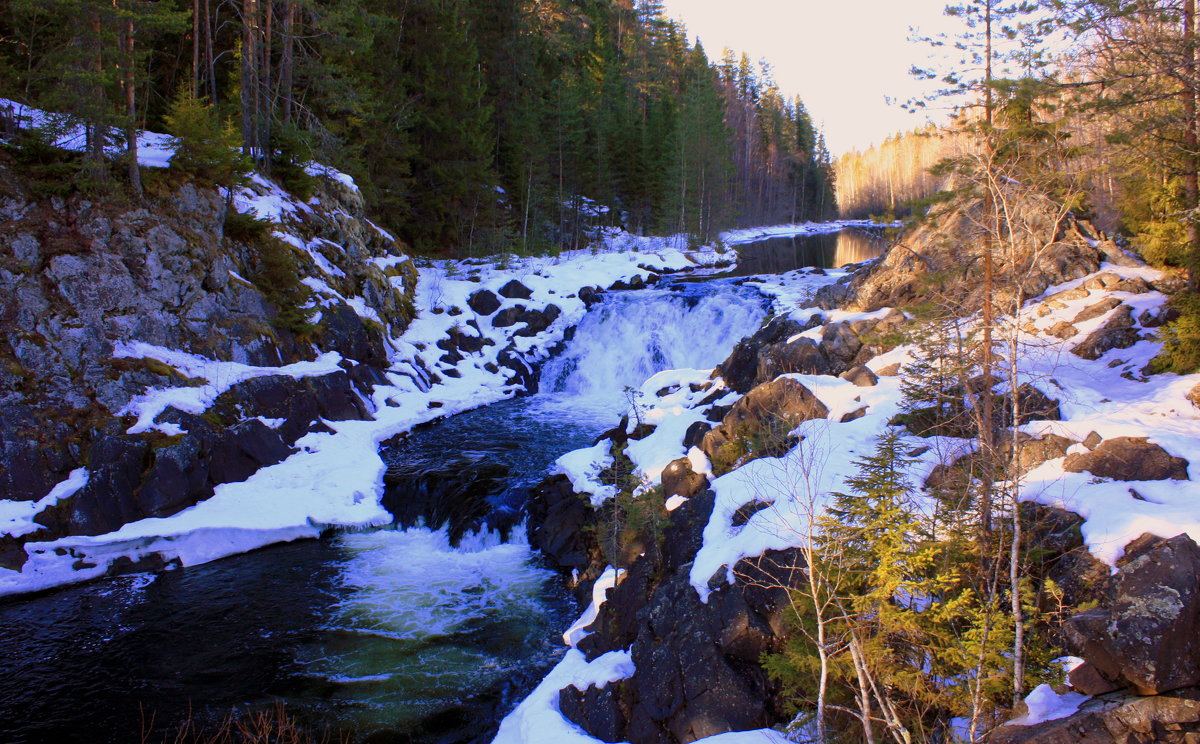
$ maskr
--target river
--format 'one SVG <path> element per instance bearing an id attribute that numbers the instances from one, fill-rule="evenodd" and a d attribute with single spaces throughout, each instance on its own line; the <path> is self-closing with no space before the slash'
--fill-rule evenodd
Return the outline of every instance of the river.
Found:
<path id="1" fill-rule="evenodd" d="M 526 543 L 520 517 L 528 492 L 562 453 L 586 445 L 615 422 L 627 403 L 627 390 L 663 368 L 711 368 L 761 323 L 767 304 L 732 277 L 841 263 L 845 251 L 862 261 L 860 238 L 845 233 L 775 240 L 738 247 L 749 268 L 703 282 L 664 282 L 651 289 L 609 293 L 589 312 L 566 347 L 542 369 L 539 393 L 451 417 L 387 445 L 386 507 L 398 518 L 395 528 L 282 545 L 179 571 L 121 577 L 0 603 L 0 739 L 13 744 L 50 742 L 100 744 L 105 742 L 162 741 L 186 719 L 211 729 L 233 710 L 243 713 L 279 702 L 306 727 L 377 743 L 488 741 L 499 719 L 562 655 L 560 634 L 576 613 L 555 574 L 544 566 Z"/>

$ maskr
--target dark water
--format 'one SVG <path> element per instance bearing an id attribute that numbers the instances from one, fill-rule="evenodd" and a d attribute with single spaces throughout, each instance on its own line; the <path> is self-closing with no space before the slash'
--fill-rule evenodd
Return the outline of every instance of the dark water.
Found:
<path id="1" fill-rule="evenodd" d="M 735 246 L 738 256 L 738 264 L 727 276 L 747 276 L 759 274 L 777 274 L 806 267 L 836 268 L 849 263 L 856 263 L 880 256 L 886 251 L 886 245 L 877 233 L 857 228 L 850 228 L 834 233 L 775 238 Z"/>
<path id="2" fill-rule="evenodd" d="M 451 551 L 442 532 L 385 531 L 283 545 L 155 577 L 140 575 L 86 585 L 0 606 L 0 741 L 95 744 L 140 741 L 143 730 L 156 732 L 148 741 L 163 741 L 173 725 L 189 717 L 211 728 L 233 709 L 246 711 L 284 700 L 289 713 L 318 730 L 380 736 L 376 741 L 409 741 L 406 735 L 462 733 L 449 741 L 468 741 L 487 730 L 472 719 L 482 711 L 487 717 L 531 686 L 557 656 L 554 638 L 571 615 L 556 575 L 531 562 L 527 546 L 485 540 Z"/>

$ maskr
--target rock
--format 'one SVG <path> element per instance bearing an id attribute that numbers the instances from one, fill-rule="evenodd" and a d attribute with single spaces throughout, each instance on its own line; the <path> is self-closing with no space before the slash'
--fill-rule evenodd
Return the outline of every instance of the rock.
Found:
<path id="1" fill-rule="evenodd" d="M 1067 472 L 1089 472 L 1096 476 L 1122 481 L 1138 481 L 1172 479 L 1177 480 L 1188 480 L 1188 460 L 1172 456 L 1159 445 L 1150 443 L 1144 438 L 1121 437 L 1102 441 L 1092 452 L 1067 455 L 1063 466 Z"/>
<path id="2" fill-rule="evenodd" d="M 784 443 L 790 431 L 804 421 L 829 416 L 829 409 L 802 384 L 793 379 L 784 377 L 755 387 L 735 404 L 719 426 L 706 434 L 699 447 L 712 459 L 716 460 L 715 454 L 726 444 L 740 440 L 752 440 L 766 446 L 761 452 L 747 453 L 759 456 L 772 453 L 773 448 Z"/>
<path id="3" fill-rule="evenodd" d="M 493 317 L 491 321 L 492 325 L 497 328 L 509 327 L 517 323 L 526 312 L 526 307 L 519 305 L 505 309 Z"/>
<path id="4" fill-rule="evenodd" d="M 149 517 L 168 517 L 212 495 L 213 489 L 209 480 L 208 463 L 201 448 L 202 442 L 199 436 L 189 435 L 183 437 L 179 443 L 153 450 L 153 463 L 148 469 L 136 494 L 136 502 L 142 514 Z"/>
<path id="5" fill-rule="evenodd" d="M 527 327 L 514 334 L 518 336 L 534 336 L 548 328 L 562 313 L 558 306 L 551 304 L 542 310 L 526 310 L 517 317 L 517 322 L 525 323 Z"/>
<path id="6" fill-rule="evenodd" d="M 768 726 L 776 714 L 768 704 L 768 680 L 756 661 L 770 646 L 773 635 L 770 621 L 751 606 L 741 585 L 726 587 L 710 595 L 708 604 L 702 603 L 688 581 L 685 566 L 655 591 L 644 613 L 645 620 L 631 649 L 637 673 L 622 685 L 630 713 L 623 740 L 641 742 L 693 741 L 707 736 Z"/>
<path id="7" fill-rule="evenodd" d="M 1051 434 L 1039 439 L 1019 432 L 1018 437 L 1016 464 L 1019 474 L 1024 474 L 1041 464 L 1050 460 L 1065 456 L 1068 449 L 1075 443 L 1071 440 L 1057 435 Z M 1000 453 L 1001 461 L 1010 461 L 1013 445 L 1011 439 L 1006 435 L 1005 440 L 1000 443 Z"/>
<path id="8" fill-rule="evenodd" d="M 706 488 L 708 481 L 705 475 L 694 472 L 688 458 L 684 457 L 671 461 L 663 471 L 661 478 L 664 497 L 668 498 L 674 495 L 678 495 L 689 499 L 693 498 Z"/>
<path id="9" fill-rule="evenodd" d="M 689 426 L 685 433 L 682 444 L 685 450 L 689 450 L 692 446 L 697 446 L 702 442 L 704 435 L 713 428 L 711 424 L 704 421 L 696 422 Z"/>
<path id="10" fill-rule="evenodd" d="M 559 692 L 559 707 L 563 715 L 576 723 L 589 735 L 604 742 L 622 742 L 621 732 L 625 729 L 625 722 L 616 693 L 617 684 L 611 684 L 601 688 L 590 686 L 583 692 L 571 684 Z"/>
<path id="11" fill-rule="evenodd" d="M 754 384 L 761 384 L 772 380 L 781 375 L 794 373 L 819 375 L 834 374 L 845 366 L 830 359 L 825 346 L 809 338 L 801 338 L 765 346 L 759 350 Z"/>
<path id="12" fill-rule="evenodd" d="M 1093 696 L 1106 694 L 1120 689 L 1121 685 L 1105 678 L 1093 664 L 1085 661 L 1074 668 L 1068 674 L 1068 682 L 1075 691 L 1085 695 Z"/>
<path id="13" fill-rule="evenodd" d="M 575 569 L 581 571 L 588 567 L 590 547 L 594 540 L 584 528 L 589 522 L 591 510 L 585 500 L 574 492 L 567 476 L 557 475 L 548 478 L 532 490 L 528 507 L 531 525 L 530 542 L 532 547 L 539 549 L 565 570 Z"/>
<path id="14" fill-rule="evenodd" d="M 1091 333 L 1088 337 L 1073 348 L 1071 352 L 1084 359 L 1093 360 L 1100 358 L 1104 353 L 1113 349 L 1131 347 L 1140 340 L 1140 332 L 1136 329 L 1131 309 L 1124 304 L 1102 327 Z"/>
<path id="15" fill-rule="evenodd" d="M 1115 288 L 1122 280 L 1120 276 L 1114 273 L 1106 271 L 1084 281 L 1081 286 L 1083 289 L 1096 291 L 1101 290 Z"/>
<path id="16" fill-rule="evenodd" d="M 1082 443 L 1088 450 L 1095 450 L 1103 440 L 1101 436 L 1096 431 L 1091 431 L 1085 438 Z"/>
<path id="17" fill-rule="evenodd" d="M 102 435 L 93 446 L 89 454 L 89 478 L 87 484 L 72 497 L 36 517 L 36 521 L 49 527 L 56 534 L 95 535 L 112 531 L 127 523 L 143 517 L 135 496 L 146 468 L 146 460 L 150 450 L 148 445 L 140 439 Z"/>
<path id="18" fill-rule="evenodd" d="M 1139 324 L 1145 328 L 1157 328 L 1172 322 L 1180 317 L 1180 312 L 1175 308 L 1165 305 L 1158 308 L 1144 311 L 1138 318 Z"/>
<path id="19" fill-rule="evenodd" d="M 1061 420 L 1061 414 L 1058 402 L 1047 395 L 1029 383 L 1022 383 L 1017 390 L 1017 399 L 1018 409 L 1017 422 L 1019 426 L 1035 421 L 1056 421 Z M 1010 426 L 1013 418 L 1012 409 L 1013 401 L 1006 394 L 998 402 L 996 408 L 999 419 L 996 424 L 1005 427 Z"/>
<path id="20" fill-rule="evenodd" d="M 851 412 L 845 414 L 839 419 L 839 423 L 848 423 L 859 419 L 866 415 L 868 408 L 867 406 L 863 406 Z"/>
<path id="21" fill-rule="evenodd" d="M 882 377 L 892 377 L 899 376 L 901 372 L 901 364 L 897 362 L 885 366 L 877 370 L 877 374 Z"/>
<path id="22" fill-rule="evenodd" d="M 499 294 L 505 298 L 514 299 L 530 299 L 532 295 L 532 291 L 520 282 L 515 280 L 511 280 L 499 289 Z"/>
<path id="23" fill-rule="evenodd" d="M 1118 307 L 1122 304 L 1121 300 L 1113 297 L 1108 297 L 1085 308 L 1076 315 L 1072 321 L 1073 324 L 1079 324 L 1099 317 Z"/>
<path id="24" fill-rule="evenodd" d="M 808 326 L 804 326 L 789 318 L 775 318 L 751 336 L 738 342 L 730 356 L 714 369 L 714 377 L 720 377 L 724 379 L 728 387 L 739 393 L 746 393 L 753 387 L 758 376 L 760 353 L 765 347 L 780 343 L 806 330 Z"/>
<path id="25" fill-rule="evenodd" d="M 1154 291 L 1154 288 L 1144 279 L 1140 277 L 1122 278 L 1117 284 L 1111 287 L 1112 291 L 1123 292 L 1134 294 L 1142 294 Z"/>
<path id="26" fill-rule="evenodd" d="M 1078 329 L 1073 325 L 1065 321 L 1059 321 L 1045 331 L 1047 335 L 1064 340 L 1073 337 L 1078 333 Z"/>
<path id="27" fill-rule="evenodd" d="M 1190 689 L 1151 697 L 1141 697 L 1125 693 L 1113 693 L 1086 700 L 1074 715 L 1028 726 L 1004 725 L 992 730 L 987 739 L 988 744 L 1196 744 L 1200 739 L 1200 690 Z"/>
<path id="28" fill-rule="evenodd" d="M 878 376 L 864 365 L 859 365 L 841 374 L 840 378 L 848 381 L 859 387 L 868 387 L 878 385 Z"/>
<path id="29" fill-rule="evenodd" d="M 1070 617 L 1064 626 L 1064 638 L 1069 649 L 1093 665 L 1105 678 L 1125 682 L 1144 695 L 1153 695 L 1200 684 L 1200 547 L 1185 534 L 1167 540 L 1144 537 L 1129 547 L 1124 561 L 1106 589 L 1106 600 L 1097 607 Z"/>
<path id="30" fill-rule="evenodd" d="M 489 316 L 501 307 L 501 300 L 490 290 L 482 289 L 476 291 L 469 296 L 467 303 L 472 311 L 481 316 Z"/>

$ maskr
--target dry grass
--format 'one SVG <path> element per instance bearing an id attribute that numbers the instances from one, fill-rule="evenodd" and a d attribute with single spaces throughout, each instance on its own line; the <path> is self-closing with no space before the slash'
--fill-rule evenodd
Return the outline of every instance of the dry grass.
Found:
<path id="1" fill-rule="evenodd" d="M 143 710 L 140 744 L 350 744 L 351 736 L 343 732 L 336 736 L 328 731 L 318 736 L 302 728 L 286 710 L 283 702 L 277 702 L 273 707 L 248 712 L 230 711 L 216 728 L 207 727 L 197 722 L 192 713 L 171 732 L 156 734 L 154 730 L 154 714 L 147 719 Z"/>

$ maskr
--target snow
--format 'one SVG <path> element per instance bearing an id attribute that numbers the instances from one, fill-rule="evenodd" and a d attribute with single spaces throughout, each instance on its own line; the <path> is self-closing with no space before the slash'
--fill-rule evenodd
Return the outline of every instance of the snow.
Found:
<path id="1" fill-rule="evenodd" d="M 794 431 L 803 441 L 783 457 L 756 459 L 712 481 L 711 486 L 716 495 L 713 511 L 703 533 L 703 543 L 695 558 L 690 573 L 691 584 L 704 602 L 710 597 L 709 579 L 722 572 L 726 582 L 733 582 L 733 567 L 742 559 L 806 544 L 813 534 L 815 521 L 823 512 L 831 493 L 844 488 L 844 479 L 856 472 L 855 460 L 872 453 L 876 436 L 899 410 L 899 378 L 881 378 L 878 386 L 861 387 L 832 376 L 787 375 L 812 391 L 831 411 L 829 418 L 804 422 Z M 734 527 L 733 516 L 742 505 L 754 502 L 770 503 L 769 507 L 754 513 L 746 524 Z M 866 406 L 866 415 L 849 423 L 836 423 L 842 413 Z"/>
<path id="2" fill-rule="evenodd" d="M 732 230 L 721 234 L 720 240 L 727 245 L 733 246 L 761 241 L 772 238 L 829 233 L 837 232 L 849 228 L 877 229 L 902 226 L 902 223 L 880 223 L 870 220 L 843 220 L 839 221 L 814 223 L 812 222 Z"/>
<path id="3" fill-rule="evenodd" d="M 574 450 L 558 457 L 551 472 L 564 475 L 570 480 L 573 490 L 578 494 L 588 494 L 593 507 L 599 507 L 608 499 L 616 495 L 618 490 L 615 486 L 605 485 L 599 481 L 600 472 L 613 465 L 614 460 L 611 454 L 611 440 L 605 439 L 591 447 Z"/>
<path id="4" fill-rule="evenodd" d="M 1060 695 L 1049 684 L 1042 684 L 1035 688 L 1024 700 L 1029 711 L 1024 715 L 1009 721 L 1004 725 L 1030 726 L 1047 721 L 1065 718 L 1074 714 L 1089 697 L 1076 692 L 1066 692 Z"/>
<path id="5" fill-rule="evenodd" d="M 8 111 L 19 121 L 30 127 L 43 127 L 55 132 L 57 136 L 52 144 L 63 149 L 80 152 L 86 148 L 85 129 L 81 126 L 68 126 L 66 117 L 46 112 L 8 99 L 0 98 L 0 108 Z M 138 145 L 138 163 L 146 167 L 168 167 L 175 150 L 175 139 L 165 134 L 141 131 L 137 135 Z M 124 145 L 113 145 L 106 146 L 106 152 L 113 156 L 124 152 Z"/>
<path id="6" fill-rule="evenodd" d="M 593 584 L 591 602 L 584 612 L 568 630 L 563 633 L 563 640 L 568 646 L 575 648 L 582 639 L 591 634 L 585 629 L 598 619 L 600 609 L 607 600 L 608 590 L 615 588 L 625 576 L 625 570 L 608 566 Z"/>
<path id="7" fill-rule="evenodd" d="M 630 653 L 626 651 L 611 651 L 589 662 L 580 650 L 570 648 L 564 657 L 533 691 L 502 722 L 492 744 L 531 744 L 535 742 L 544 742 L 556 744 L 598 744 L 599 740 L 588 735 L 562 715 L 558 704 L 560 690 L 568 686 L 583 690 L 593 686 L 600 687 L 632 676 L 635 670 Z"/>
<path id="8" fill-rule="evenodd" d="M 0 535 L 19 537 L 44 529 L 42 525 L 34 522 L 33 518 L 44 510 L 73 495 L 87 483 L 90 474 L 84 467 L 71 472 L 67 478 L 54 486 L 47 495 L 36 501 L 20 501 L 12 500 L 0 501 Z"/>
<path id="9" fill-rule="evenodd" d="M 235 385 L 251 378 L 273 375 L 283 375 L 295 378 L 324 375 L 339 371 L 342 357 L 335 352 L 328 352 L 311 361 L 299 362 L 280 367 L 262 367 L 230 362 L 212 360 L 196 355 L 136 341 L 115 343 L 113 354 L 114 358 L 153 359 L 168 365 L 189 377 L 203 379 L 205 384 L 193 387 L 151 388 L 133 399 L 118 413 L 136 416 L 138 420 L 127 432 L 133 434 L 156 430 L 171 435 L 183 433 L 177 426 L 156 422 L 157 417 L 170 407 L 184 412 L 198 415 L 207 410 L 219 396 Z"/>

